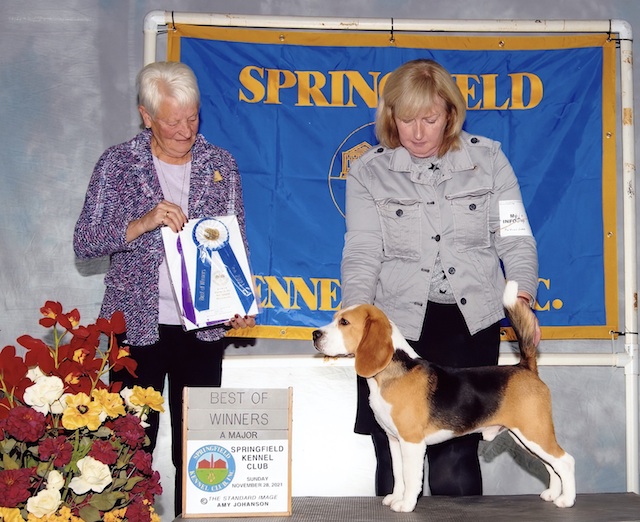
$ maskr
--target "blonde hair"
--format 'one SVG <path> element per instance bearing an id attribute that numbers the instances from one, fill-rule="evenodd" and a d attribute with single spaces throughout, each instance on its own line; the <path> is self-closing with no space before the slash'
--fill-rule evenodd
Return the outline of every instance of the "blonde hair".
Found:
<path id="1" fill-rule="evenodd" d="M 438 151 L 438 156 L 444 155 L 447 151 L 459 148 L 459 138 L 466 115 L 466 103 L 460 91 L 448 71 L 435 61 L 426 59 L 417 59 L 405 63 L 390 74 L 387 79 L 377 107 L 375 126 L 377 139 L 384 147 L 395 148 L 401 145 L 395 118 L 410 119 L 419 114 L 434 109 L 440 98 L 444 102 L 447 120 L 443 141 Z"/>
<path id="2" fill-rule="evenodd" d="M 191 68 L 185 64 L 178 62 L 153 62 L 144 67 L 138 74 L 136 82 L 138 94 L 138 104 L 145 108 L 151 117 L 155 118 L 163 99 L 167 97 L 174 98 L 181 107 L 192 106 L 200 107 L 200 95 L 196 77 Z"/>

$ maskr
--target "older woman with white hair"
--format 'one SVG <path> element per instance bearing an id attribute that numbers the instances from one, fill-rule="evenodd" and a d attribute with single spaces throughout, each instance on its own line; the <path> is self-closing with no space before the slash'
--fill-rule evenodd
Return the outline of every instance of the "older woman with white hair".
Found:
<path id="1" fill-rule="evenodd" d="M 124 370 L 111 375 L 112 380 L 122 381 L 125 386 L 141 385 L 163 391 L 166 376 L 168 380 L 169 409 L 171 413 L 173 462 L 176 467 L 176 516 L 182 511 L 182 432 L 181 427 L 182 391 L 185 386 L 220 386 L 226 329 L 250 327 L 256 324 L 252 316 L 235 316 L 225 325 L 187 332 L 181 326 L 180 314 L 173 295 L 167 267 L 160 228 L 166 226 L 178 233 L 191 218 L 229 214 L 236 214 L 246 247 L 245 220 L 240 177 L 235 160 L 229 152 L 209 143 L 199 132 L 200 95 L 195 75 L 187 65 L 175 62 L 156 62 L 143 67 L 137 78 L 139 111 L 146 128 L 131 140 L 107 149 L 96 164 L 74 235 L 74 250 L 79 259 L 110 256 L 110 267 L 105 278 L 106 287 L 100 315 L 109 318 L 117 309 L 124 312 L 127 330 L 124 340 L 138 364 L 135 379 Z M 155 448 L 159 421 L 157 414 L 149 416 L 150 452 Z"/>

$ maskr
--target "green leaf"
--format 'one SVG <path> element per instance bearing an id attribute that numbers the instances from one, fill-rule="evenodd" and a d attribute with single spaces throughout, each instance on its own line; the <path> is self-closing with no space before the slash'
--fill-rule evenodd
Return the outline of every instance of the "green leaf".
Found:
<path id="1" fill-rule="evenodd" d="M 100 522 L 102 519 L 100 512 L 98 509 L 91 505 L 86 505 L 79 510 L 80 518 L 85 522 Z"/>
<path id="2" fill-rule="evenodd" d="M 88 494 L 84 494 L 80 495 L 73 493 L 71 493 L 73 499 L 75 504 L 78 505 L 82 504 L 85 500 L 87 498 Z M 72 490 L 68 490 L 71 492 L 72 492 Z"/>
<path id="3" fill-rule="evenodd" d="M 32 446 L 27 448 L 26 452 L 30 454 L 36 456 L 34 457 L 39 457 L 38 446 Z"/>
<path id="4" fill-rule="evenodd" d="M 127 467 L 129 458 L 124 459 L 126 458 L 119 457 L 115 465 L 116 469 L 122 469 Z"/>
<path id="5" fill-rule="evenodd" d="M 79 452 L 86 454 L 90 449 L 93 442 L 90 436 L 83 436 L 80 440 L 79 448 Z"/>
<path id="6" fill-rule="evenodd" d="M 112 430 L 103 425 L 102 425 L 93 433 L 99 438 L 108 438 L 112 435 Z"/>
<path id="7" fill-rule="evenodd" d="M 20 467 L 19 463 L 17 461 L 7 454 L 3 454 L 2 462 L 4 471 L 5 470 L 12 470 L 19 469 Z"/>
<path id="8" fill-rule="evenodd" d="M 16 440 L 12 438 L 6 438 L 0 445 L 1 448 L 3 453 L 9 453 L 13 450 L 16 445 Z"/>
<path id="9" fill-rule="evenodd" d="M 144 477 L 139 476 L 135 476 L 130 478 L 127 482 L 127 485 L 123 488 L 128 491 L 129 491 L 138 483 L 143 480 L 144 480 Z"/>
<path id="10" fill-rule="evenodd" d="M 46 476 L 49 470 L 50 466 L 48 462 L 39 462 L 37 466 L 37 475 L 42 478 Z"/>
<path id="11" fill-rule="evenodd" d="M 119 500 L 124 497 L 124 493 L 114 492 L 108 492 L 104 493 L 98 494 L 93 495 L 89 503 L 92 506 L 102 511 L 108 511 L 112 510 Z"/>
<path id="12" fill-rule="evenodd" d="M 127 482 L 127 478 L 125 477 L 123 478 L 117 478 L 113 479 L 113 482 L 111 488 L 115 490 L 122 488 Z"/>

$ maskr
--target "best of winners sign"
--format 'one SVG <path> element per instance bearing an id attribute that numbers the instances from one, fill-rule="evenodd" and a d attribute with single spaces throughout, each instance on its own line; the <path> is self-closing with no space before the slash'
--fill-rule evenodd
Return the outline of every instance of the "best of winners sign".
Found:
<path id="1" fill-rule="evenodd" d="M 183 448 L 184 475 L 183 494 L 184 518 L 207 517 L 273 515 L 291 515 L 291 419 L 292 389 L 255 389 L 185 388 L 184 395 L 183 426 L 185 444 Z"/>

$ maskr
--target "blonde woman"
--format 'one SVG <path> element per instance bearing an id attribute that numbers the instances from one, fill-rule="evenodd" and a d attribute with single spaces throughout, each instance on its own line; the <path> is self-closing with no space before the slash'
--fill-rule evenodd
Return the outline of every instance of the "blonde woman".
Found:
<path id="1" fill-rule="evenodd" d="M 530 229 L 517 178 L 498 142 L 462 131 L 466 113 L 465 101 L 448 71 L 432 60 L 420 59 L 405 63 L 389 75 L 376 112 L 376 133 L 379 143 L 351 165 L 346 188 L 346 231 L 342 262 L 342 307 L 363 303 L 374 303 L 390 317 L 417 352 L 432 363 L 454 367 L 497 365 L 500 339 L 499 323 L 505 316 L 501 300 L 506 278 L 519 282 L 520 296 L 532 305 L 536 295 L 538 272 L 536 243 Z M 472 435 L 428 447 L 429 489 L 432 495 L 482 495 L 482 480 L 477 452 L 479 437 Z M 386 433 L 376 422 L 368 403 L 368 388 L 365 380 L 358 377 L 358 409 L 355 432 L 372 435 L 377 460 L 376 495 L 386 495 L 393 490 L 393 477 Z"/>

